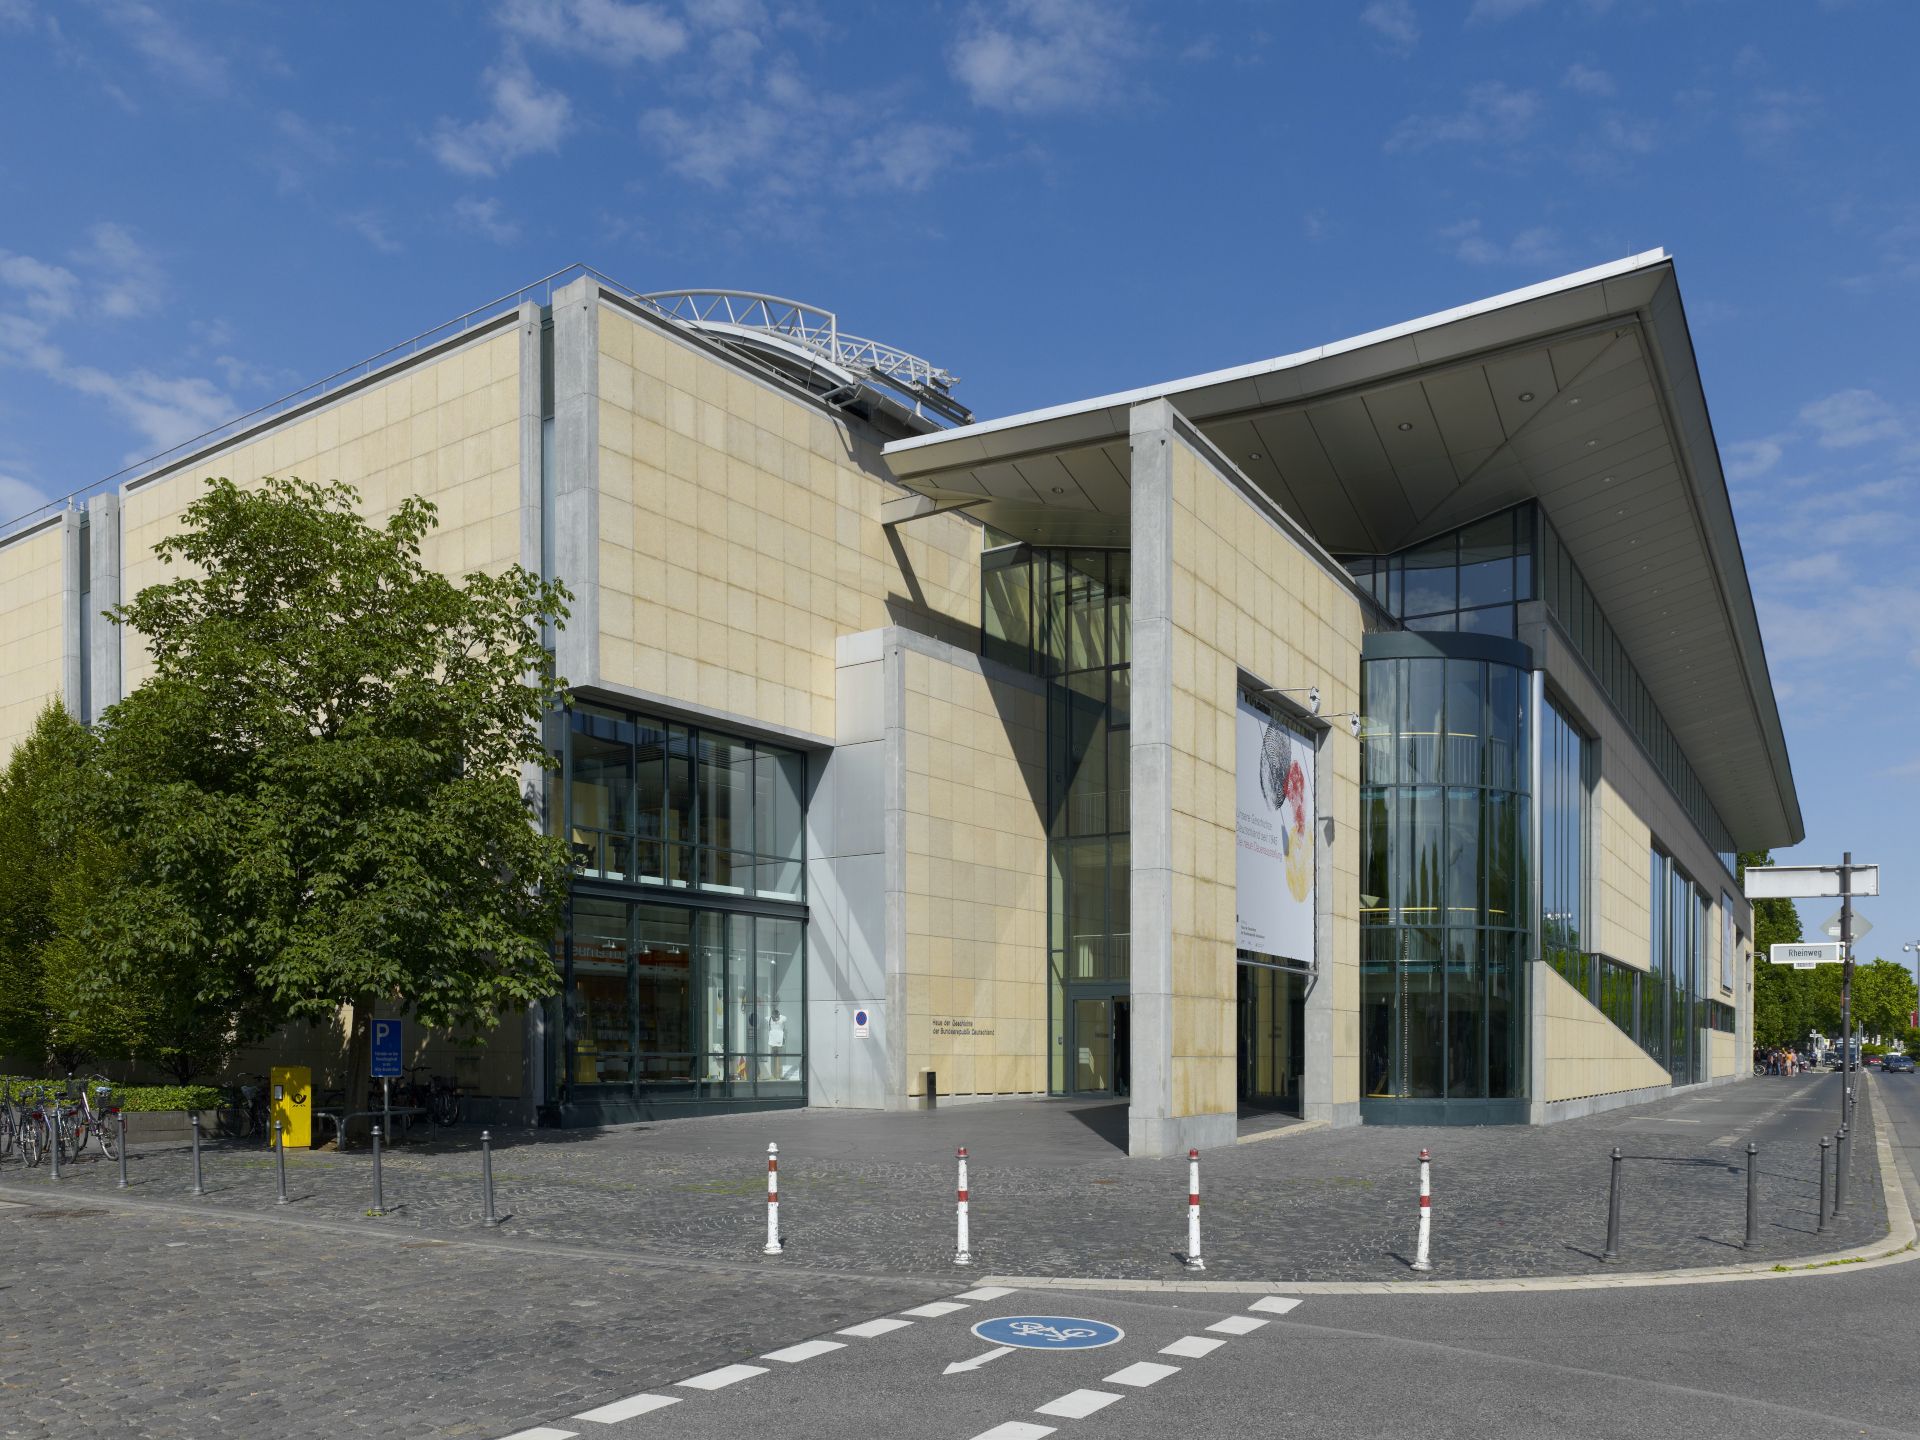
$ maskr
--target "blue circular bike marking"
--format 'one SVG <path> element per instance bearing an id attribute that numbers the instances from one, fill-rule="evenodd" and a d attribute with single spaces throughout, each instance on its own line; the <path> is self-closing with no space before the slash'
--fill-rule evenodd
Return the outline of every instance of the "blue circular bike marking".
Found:
<path id="1" fill-rule="evenodd" d="M 1118 1327 L 1104 1322 L 1078 1317 L 1028 1315 L 1001 1317 L 980 1321 L 970 1328 L 976 1337 L 992 1343 L 1036 1350 L 1079 1350 L 1105 1347 L 1118 1342 L 1125 1333 Z"/>

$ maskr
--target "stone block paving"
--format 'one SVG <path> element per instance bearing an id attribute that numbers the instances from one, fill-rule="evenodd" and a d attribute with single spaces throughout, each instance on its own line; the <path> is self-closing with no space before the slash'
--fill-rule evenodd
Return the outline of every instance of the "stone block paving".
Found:
<path id="1" fill-rule="evenodd" d="M 670 1121 L 596 1132 L 519 1131 L 495 1136 L 498 1232 L 482 1231 L 477 1131 L 463 1127 L 385 1154 L 386 1218 L 370 1219 L 370 1159 L 364 1150 L 288 1154 L 292 1214 L 433 1236 L 482 1236 L 590 1247 L 609 1255 L 737 1262 L 767 1270 L 797 1267 L 867 1275 L 952 1276 L 954 1146 L 970 1146 L 973 1263 L 971 1274 L 1179 1279 L 1185 1236 L 1185 1160 L 1128 1159 L 1113 1143 L 1121 1107 L 1014 1101 L 911 1115 L 802 1111 Z M 1208 1280 L 1408 1281 L 1417 1210 L 1415 1156 L 1423 1144 L 1433 1150 L 1434 1278 L 1486 1279 L 1595 1273 L 1605 1239 L 1609 1149 L 1625 1153 L 1622 1265 L 1632 1271 L 1796 1258 L 1865 1245 L 1887 1233 L 1868 1106 L 1860 1105 L 1849 1206 L 1824 1236 L 1814 1233 L 1819 1135 L 1837 1121 L 1840 1076 L 1754 1079 L 1550 1127 L 1366 1128 L 1288 1133 L 1203 1155 L 1203 1230 Z M 269 1151 L 226 1143 L 206 1147 L 207 1211 L 275 1212 L 275 1171 Z M 137 1151 L 127 1198 L 183 1202 L 192 1181 L 185 1148 Z M 766 1143 L 779 1142 L 785 1256 L 763 1258 Z M 64 1202 L 113 1190 L 115 1167 L 92 1159 L 71 1168 L 58 1187 Z M 1746 1142 L 1759 1143 L 1759 1233 L 1754 1251 L 1743 1250 Z M 0 1166 L 0 1193 L 46 1195 L 54 1188 L 45 1168 L 25 1173 L 16 1160 Z"/>

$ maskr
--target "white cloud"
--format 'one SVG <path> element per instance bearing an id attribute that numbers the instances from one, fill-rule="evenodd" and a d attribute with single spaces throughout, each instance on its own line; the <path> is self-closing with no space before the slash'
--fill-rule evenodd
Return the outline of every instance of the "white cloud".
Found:
<path id="1" fill-rule="evenodd" d="M 1612 97 L 1616 92 L 1615 83 L 1611 75 L 1604 70 L 1576 63 L 1567 70 L 1561 81 L 1562 87 L 1580 94 L 1598 98 Z"/>
<path id="2" fill-rule="evenodd" d="M 30 314 L 45 320 L 63 318 L 73 312 L 81 283 L 76 275 L 63 267 L 42 262 L 32 257 L 0 250 L 0 285 L 21 292 L 21 300 Z"/>
<path id="3" fill-rule="evenodd" d="M 104 221 L 89 228 L 87 245 L 73 256 L 75 262 L 93 274 L 92 297 L 101 314 L 114 319 L 134 318 L 157 309 L 163 297 L 164 281 L 160 265 L 125 226 Z"/>
<path id="4" fill-rule="evenodd" d="M 1403 55 L 1417 46 L 1421 34 L 1417 15 L 1410 0 L 1372 0 L 1361 12 L 1360 19 Z"/>
<path id="5" fill-rule="evenodd" d="M 1734 443 L 1722 448 L 1722 460 L 1725 473 L 1729 479 L 1738 482 L 1758 479 L 1773 470 L 1784 454 L 1784 437 L 1768 437 L 1759 439 Z"/>
<path id="6" fill-rule="evenodd" d="M 1603 123 L 1601 133 L 1604 140 L 1616 150 L 1637 154 L 1649 154 L 1659 145 L 1660 131 L 1657 121 L 1644 117 L 1629 118 L 1619 115 L 1609 115 Z"/>
<path id="7" fill-rule="evenodd" d="M 1777 147 L 1814 122 L 1820 108 L 1818 98 L 1806 90 L 1776 90 L 1757 92 L 1737 122 L 1750 147 L 1760 151 Z"/>
<path id="8" fill-rule="evenodd" d="M 1821 551 L 1767 567 L 1770 581 L 1793 584 L 1826 583 L 1840 580 L 1850 573 L 1851 567 L 1837 551 Z"/>
<path id="9" fill-rule="evenodd" d="M 1526 138 L 1542 108 L 1538 94 L 1530 90 L 1516 90 L 1498 81 L 1475 85 L 1466 92 L 1464 108 L 1452 115 L 1414 115 L 1400 122 L 1384 144 L 1388 152 L 1413 153 L 1444 143 L 1514 145 Z"/>
<path id="10" fill-rule="evenodd" d="M 454 216 L 460 225 L 498 244 L 509 245 L 517 241 L 520 234 L 520 225 L 503 214 L 500 200 L 496 197 L 481 198 L 463 197 L 454 204 Z"/>
<path id="11" fill-rule="evenodd" d="M 977 105 L 1016 114 L 1031 114 L 1101 106 L 1115 99 L 1122 67 L 1145 48 L 1133 14 L 1122 5 L 1091 0 L 1006 0 L 993 12 L 977 7 L 969 13 L 966 29 L 950 50 L 951 69 Z"/>
<path id="12" fill-rule="evenodd" d="M 41 507 L 51 498 L 38 487 L 19 477 L 0 472 L 0 523 L 7 523 Z M 4 18 L 4 9 L 0 7 L 0 18 Z"/>
<path id="13" fill-rule="evenodd" d="M 567 97 L 556 90 L 544 89 L 519 57 L 510 55 L 484 75 L 491 111 L 483 119 L 462 123 L 443 117 L 430 144 L 441 164 L 463 175 L 489 176 L 528 154 L 555 152 L 572 125 L 572 107 Z"/>
<path id="14" fill-rule="evenodd" d="M 331 133 L 291 111 L 281 111 L 274 118 L 272 147 L 266 158 L 266 166 L 275 176 L 277 189 L 283 194 L 293 194 L 305 189 L 312 173 L 316 170 L 338 166 L 344 157 L 341 147 Z"/>
<path id="15" fill-rule="evenodd" d="M 1804 406 L 1799 413 L 1799 419 L 1814 428 L 1821 446 L 1834 449 L 1851 448 L 1877 440 L 1901 438 L 1906 432 L 1905 424 L 1894 408 L 1874 391 L 1856 388 L 1840 391 Z"/>
<path id="16" fill-rule="evenodd" d="M 1475 0 L 1467 18 L 1469 23 L 1495 22 L 1508 19 L 1539 6 L 1544 0 Z"/>
<path id="17" fill-rule="evenodd" d="M 375 249 L 384 254 L 398 254 L 404 250 L 403 244 L 392 234 L 384 215 L 375 210 L 367 209 L 343 214 L 339 218 L 341 224 L 359 236 Z"/>
<path id="18" fill-rule="evenodd" d="M 1487 235 L 1480 220 L 1469 219 L 1442 230 L 1441 238 L 1451 243 L 1456 258 L 1474 264 L 1502 264 L 1539 265 L 1553 263 L 1562 253 L 1557 233 L 1547 227 L 1531 227 L 1518 231 L 1509 241 L 1501 242 Z"/>
<path id="19" fill-rule="evenodd" d="M 618 0 L 507 0 L 497 11 L 497 20 L 507 31 L 530 42 L 615 65 L 626 65 L 638 60 L 658 62 L 680 54 L 688 46 L 688 28 L 661 5 L 646 3 L 622 3 Z"/>
<path id="20" fill-rule="evenodd" d="M 103 0 L 99 8 L 124 41 L 144 58 L 149 68 L 169 85 L 186 87 L 210 95 L 224 94 L 228 87 L 227 61 L 183 32 L 168 15 L 141 0 Z"/>

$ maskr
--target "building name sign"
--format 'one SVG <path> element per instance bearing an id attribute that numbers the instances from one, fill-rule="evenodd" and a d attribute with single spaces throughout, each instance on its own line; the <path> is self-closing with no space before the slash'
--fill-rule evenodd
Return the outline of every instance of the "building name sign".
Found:
<path id="1" fill-rule="evenodd" d="M 966 1038 L 989 1038 L 995 1035 L 995 1027 L 991 1025 L 982 1025 L 971 1017 L 933 1016 L 931 1022 L 933 1035 L 937 1037 Z"/>

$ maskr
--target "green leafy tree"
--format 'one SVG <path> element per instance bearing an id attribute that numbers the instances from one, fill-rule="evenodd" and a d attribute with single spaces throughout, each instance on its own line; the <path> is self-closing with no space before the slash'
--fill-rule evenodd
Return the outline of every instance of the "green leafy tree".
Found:
<path id="1" fill-rule="evenodd" d="M 1800 942 L 1802 930 L 1797 909 L 1791 899 L 1771 898 L 1754 900 L 1754 1043 L 1761 1048 L 1801 1044 L 1812 1031 L 1834 1034 L 1839 1024 L 1839 966 L 1823 966 L 1811 971 L 1797 971 L 1767 962 L 1772 944 Z M 1743 852 L 1738 857 L 1742 877 L 1747 867 L 1772 865 L 1771 853 Z"/>
<path id="2" fill-rule="evenodd" d="M 364 1094 L 370 1019 L 377 1007 L 474 1034 L 558 987 L 550 947 L 564 901 L 568 859 L 562 841 L 536 828 L 522 777 L 550 764 L 539 729 L 564 692 L 539 637 L 565 620 L 566 590 L 517 568 L 452 581 L 422 564 L 419 543 L 435 522 L 435 506 L 410 496 L 380 525 L 363 519 L 351 487 L 271 478 L 251 491 L 215 478 L 156 553 L 180 573 L 113 613 L 148 644 L 154 675 L 102 718 L 99 803 L 115 841 L 137 845 L 130 881 L 101 899 L 97 927 L 116 974 L 130 978 L 145 964 L 166 974 L 195 1010 L 228 1016 L 233 1034 L 247 1038 L 291 1017 L 330 1021 L 351 1005 L 349 1084 Z"/>
<path id="3" fill-rule="evenodd" d="M 1913 974 L 1903 965 L 1880 957 L 1867 964 L 1856 964 L 1853 982 L 1854 1017 L 1862 1032 L 1892 1039 L 1905 1033 L 1916 1004 L 1916 988 Z"/>
<path id="4" fill-rule="evenodd" d="M 34 1066 L 47 1064 L 57 1047 L 46 980 L 46 954 L 56 932 L 55 893 L 60 877 L 72 865 L 73 801 L 92 745 L 88 733 L 56 699 L 42 712 L 28 736 L 15 748 L 0 779 L 0 1054 Z"/>

